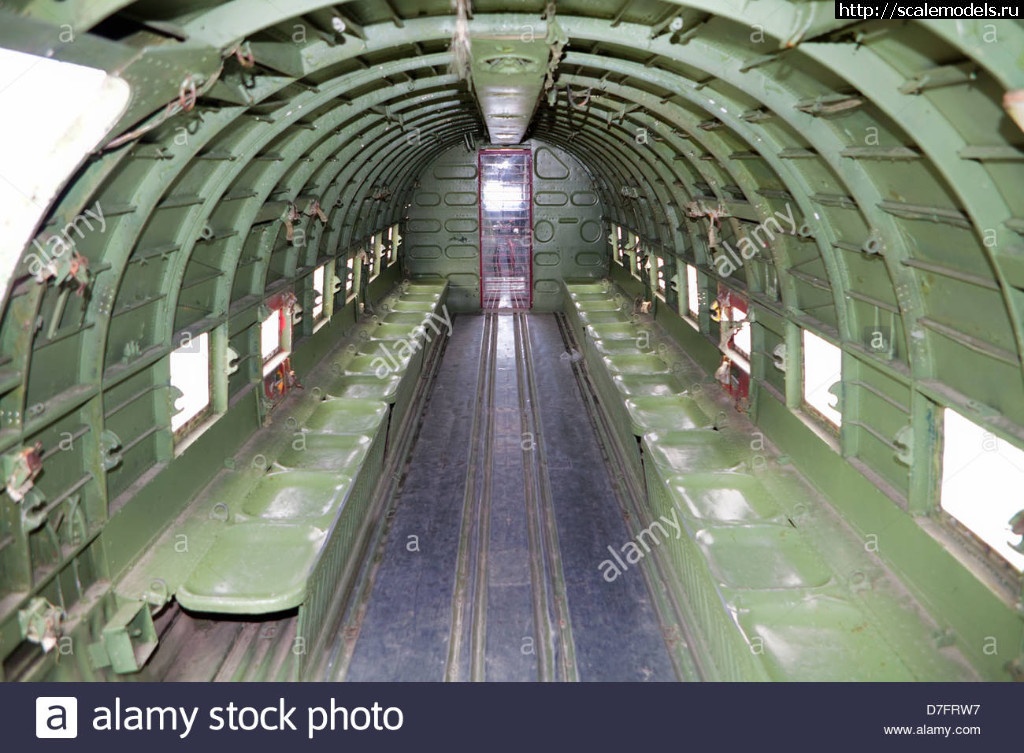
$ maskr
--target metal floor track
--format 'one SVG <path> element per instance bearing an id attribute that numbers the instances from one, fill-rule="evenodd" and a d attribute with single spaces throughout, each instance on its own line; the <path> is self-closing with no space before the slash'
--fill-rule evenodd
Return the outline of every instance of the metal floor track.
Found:
<path id="1" fill-rule="evenodd" d="M 602 449 L 573 374 L 573 364 L 554 315 L 517 313 L 458 317 L 448 342 L 408 465 L 379 544 L 366 602 L 354 609 L 355 618 L 337 638 L 340 659 L 330 663 L 323 679 L 365 681 L 535 681 L 601 681 L 674 680 L 678 675 L 641 569 L 633 569 L 612 583 L 603 581 L 599 564 L 631 536 Z"/>

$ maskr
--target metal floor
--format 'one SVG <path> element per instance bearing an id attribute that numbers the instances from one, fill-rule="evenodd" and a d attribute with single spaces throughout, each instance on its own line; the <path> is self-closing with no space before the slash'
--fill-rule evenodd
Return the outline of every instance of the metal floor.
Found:
<path id="1" fill-rule="evenodd" d="M 516 313 L 458 317 L 447 347 L 393 511 L 388 532 L 376 553 L 369 596 L 340 640 L 325 679 L 364 681 L 486 680 L 491 681 L 571 680 L 596 681 L 674 680 L 673 666 L 640 569 L 632 569 L 610 584 L 602 579 L 599 564 L 630 536 L 595 434 L 573 376 L 570 360 L 554 315 Z"/>

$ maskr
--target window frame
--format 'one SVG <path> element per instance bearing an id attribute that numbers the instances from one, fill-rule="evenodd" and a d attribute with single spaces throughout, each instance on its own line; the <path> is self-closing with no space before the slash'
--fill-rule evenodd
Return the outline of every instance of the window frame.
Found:
<path id="1" fill-rule="evenodd" d="M 310 276 L 310 280 L 312 297 L 312 303 L 310 310 L 314 328 L 328 318 L 327 307 L 327 263 L 323 263 L 315 268 Z M 319 273 L 319 290 L 317 286 L 317 277 Z M 319 303 L 317 300 L 319 293 Z"/>
<path id="2" fill-rule="evenodd" d="M 833 349 L 839 360 L 839 371 L 837 379 L 824 388 L 825 393 L 835 383 L 842 383 L 843 377 L 843 355 L 842 348 L 828 339 L 809 329 L 800 327 L 800 381 L 801 409 L 837 436 L 843 425 L 843 403 L 841 391 L 837 408 L 831 408 L 827 403 L 822 407 L 817 406 L 809 399 L 807 366 L 808 362 L 808 337 L 813 338 L 812 343 L 816 340 Z M 838 414 L 838 420 L 832 418 L 825 408 Z M 810 391 L 815 394 L 821 387 L 816 387 Z"/>
<path id="3" fill-rule="evenodd" d="M 1010 464 L 1018 467 L 1020 480 L 1024 480 L 1024 449 L 1006 440 L 951 406 L 941 406 L 942 414 L 939 424 L 941 428 L 941 439 L 936 508 L 944 525 L 956 533 L 966 547 L 984 554 L 989 562 L 1002 573 L 1019 582 L 1024 573 L 1024 555 L 1015 552 L 1011 554 L 1003 549 L 1012 547 L 1008 541 L 1016 536 L 1008 529 L 996 534 L 997 520 L 980 521 L 974 515 L 976 503 L 990 498 L 991 494 L 980 489 L 997 485 L 1010 488 L 1020 488 L 1020 484 L 991 482 L 997 472 L 990 468 L 975 473 L 979 477 L 970 482 L 971 490 L 965 495 L 966 499 L 959 499 L 947 506 L 947 494 L 956 494 L 951 481 L 969 468 L 970 464 L 990 451 L 1000 454 L 1000 442 L 1009 449 Z M 980 441 L 975 458 L 965 464 L 962 457 L 950 458 L 953 428 L 959 426 L 955 430 L 961 435 L 956 438 L 957 451 L 962 452 L 967 440 Z M 1014 503 L 1007 508 L 1011 517 L 1019 513 L 1022 506 Z M 948 479 L 947 475 L 952 459 L 959 465 Z M 971 512 L 966 516 L 964 508 Z M 971 438 L 964 433 L 976 435 Z"/>
<path id="4" fill-rule="evenodd" d="M 730 324 L 741 320 L 748 336 L 751 340 L 751 348 L 746 352 L 738 347 L 736 343 L 736 338 L 740 330 L 732 333 L 727 342 L 727 356 L 742 370 L 747 374 L 751 375 L 752 345 L 752 332 L 751 327 L 749 301 L 741 295 L 727 286 L 719 283 L 719 301 L 723 294 L 727 294 L 729 303 L 728 308 L 728 318 L 720 315 L 719 319 L 720 335 L 720 341 L 727 330 L 732 331 Z M 736 319 L 734 313 L 738 310 L 742 312 L 742 319 Z"/>
<path id="5" fill-rule="evenodd" d="M 655 295 L 662 301 L 666 301 L 668 284 L 664 274 L 666 265 L 664 256 L 659 253 L 651 255 L 654 260 L 653 277 L 652 281 Z"/>
<path id="6" fill-rule="evenodd" d="M 682 319 L 699 332 L 701 311 L 700 290 L 700 283 L 699 274 L 696 266 L 688 262 L 684 262 L 686 281 L 686 306 L 681 311 Z"/>
<path id="7" fill-rule="evenodd" d="M 346 274 L 344 285 L 345 303 L 348 304 L 355 300 L 357 293 L 356 276 L 357 272 L 355 253 L 347 253 L 345 266 Z"/>
<path id="8" fill-rule="evenodd" d="M 169 385 L 181 391 L 184 395 L 177 400 L 185 399 L 189 394 L 179 384 L 175 384 L 174 356 L 182 353 L 183 349 L 198 341 L 205 343 L 205 387 L 206 397 L 205 402 L 198 410 L 175 427 L 176 419 L 179 414 L 172 411 L 168 425 L 176 448 L 197 433 L 200 428 L 215 414 L 215 401 L 213 373 L 214 360 L 212 347 L 214 338 L 211 331 L 205 330 L 201 332 L 189 333 L 189 345 L 180 345 L 168 354 Z"/>
<path id="9" fill-rule="evenodd" d="M 368 284 L 373 282 L 380 276 L 381 268 L 381 243 L 377 233 L 370 236 L 367 246 L 367 253 L 369 261 L 368 278 Z"/>
<path id="10" fill-rule="evenodd" d="M 261 319 L 259 333 L 261 361 L 261 378 L 265 379 L 291 355 L 291 343 L 288 335 L 291 328 L 289 310 L 283 301 L 277 300 L 266 304 L 271 313 L 266 317 Z M 268 353 L 263 350 L 263 338 L 266 325 L 276 316 L 278 320 L 278 333 L 277 344 L 274 350 Z"/>

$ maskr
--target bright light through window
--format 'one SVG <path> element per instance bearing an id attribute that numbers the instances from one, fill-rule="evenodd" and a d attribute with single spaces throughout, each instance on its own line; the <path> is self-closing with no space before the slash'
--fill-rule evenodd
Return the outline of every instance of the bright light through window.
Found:
<path id="1" fill-rule="evenodd" d="M 659 292 L 659 296 L 664 300 L 664 293 L 666 289 L 666 282 L 664 276 L 664 261 L 662 257 L 659 256 L 655 257 L 656 265 L 656 276 L 657 282 L 656 287 Z"/>
<path id="2" fill-rule="evenodd" d="M 175 406 L 182 409 L 171 416 L 171 430 L 175 432 L 201 413 L 210 404 L 210 366 L 208 342 L 209 338 L 207 332 L 193 338 L 170 354 L 170 384 L 184 394 L 176 402 Z"/>
<path id="3" fill-rule="evenodd" d="M 276 309 L 262 322 L 261 329 L 261 349 L 262 357 L 264 362 L 271 358 L 281 350 L 282 310 Z"/>
<path id="4" fill-rule="evenodd" d="M 742 326 L 734 333 L 732 340 L 734 348 L 749 359 L 751 351 L 751 332 L 750 325 L 745 313 L 733 307 L 732 312 L 732 322 L 742 322 Z"/>
<path id="5" fill-rule="evenodd" d="M 523 186 L 518 183 L 513 183 L 497 180 L 492 180 L 483 182 L 483 211 L 488 212 L 520 211 L 526 200 L 526 195 Z"/>
<path id="6" fill-rule="evenodd" d="M 1018 571 L 1024 570 L 1024 556 L 1013 549 L 1010 544 L 1019 544 L 1022 538 L 1012 533 L 1007 522 L 1024 507 L 1024 498 L 1020 493 L 1024 485 L 1024 451 L 998 438 L 947 407 L 944 411 L 942 480 L 940 501 L 943 509 L 963 524 L 1010 563 Z"/>
<path id="7" fill-rule="evenodd" d="M 373 282 L 379 274 L 380 248 L 378 244 L 376 234 L 370 237 L 367 253 L 369 258 L 368 274 L 368 281 Z"/>
<path id="8" fill-rule="evenodd" d="M 828 389 L 841 379 L 841 352 L 839 348 L 811 332 L 803 330 L 803 393 L 805 401 L 831 423 L 837 426 L 841 425 L 841 414 L 833 405 L 836 401 L 836 397 Z"/>
<path id="9" fill-rule="evenodd" d="M 354 258 L 349 256 L 346 262 L 346 270 L 347 268 L 345 283 L 346 299 L 346 303 L 351 301 L 355 296 L 355 292 L 354 285 L 355 281 Z"/>
<path id="10" fill-rule="evenodd" d="M 398 260 L 398 250 L 402 239 L 399 230 L 399 226 L 396 224 L 389 229 L 389 262 L 388 266 L 394 265 Z"/>
<path id="11" fill-rule="evenodd" d="M 0 204 L 4 210 L 0 215 L 0 290 L 14 280 L 14 267 L 58 191 L 122 115 L 132 95 L 127 82 L 107 71 L 0 48 L 0 112 L 4 113 L 3 137 L 0 141 Z M 85 222 L 92 215 L 86 215 L 75 224 L 77 234 L 86 229 L 99 233 L 101 224 Z M 92 203 L 86 207 L 95 214 L 101 214 L 105 207 Z M 59 114 L 53 107 L 59 102 Z"/>
<path id="12" fill-rule="evenodd" d="M 686 265 L 687 283 L 688 296 L 687 305 L 690 314 L 695 320 L 699 315 L 699 297 L 697 271 L 692 265 Z"/>
<path id="13" fill-rule="evenodd" d="M 314 321 L 318 320 L 324 314 L 324 292 L 325 270 L 324 265 L 314 269 L 313 278 L 314 304 L 312 310 L 312 314 Z"/>

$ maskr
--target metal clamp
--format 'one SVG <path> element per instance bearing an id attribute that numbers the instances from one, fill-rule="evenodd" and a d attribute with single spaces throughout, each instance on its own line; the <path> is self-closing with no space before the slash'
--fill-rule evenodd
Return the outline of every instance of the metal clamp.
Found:
<path id="1" fill-rule="evenodd" d="M 111 430 L 107 429 L 102 432 L 100 436 L 100 448 L 102 455 L 102 465 L 105 470 L 111 470 L 121 464 L 123 457 L 121 451 L 122 443 L 118 435 Z"/>
<path id="2" fill-rule="evenodd" d="M 42 597 L 34 597 L 26 607 L 18 612 L 18 619 L 22 639 L 40 645 L 44 652 L 48 652 L 55 647 L 62 634 L 63 624 L 65 617 L 64 610 Z"/>

